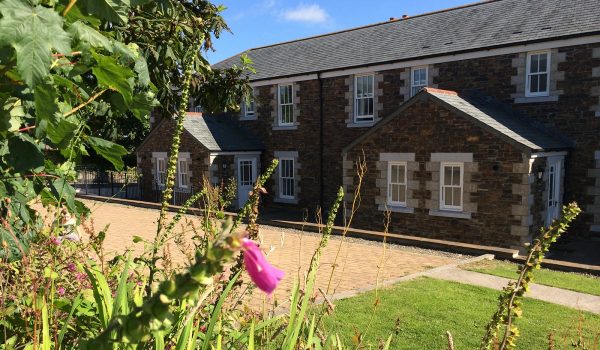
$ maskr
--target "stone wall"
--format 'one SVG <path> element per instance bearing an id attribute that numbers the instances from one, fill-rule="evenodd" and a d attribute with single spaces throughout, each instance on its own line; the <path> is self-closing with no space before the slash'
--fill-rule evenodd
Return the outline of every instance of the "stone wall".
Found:
<path id="1" fill-rule="evenodd" d="M 361 206 L 354 218 L 354 227 L 376 230 L 383 230 L 384 215 L 376 203 L 381 200 L 381 153 L 415 153 L 413 170 L 408 180 L 412 181 L 411 204 L 415 206 L 413 212 L 391 212 L 390 232 L 442 239 L 513 248 L 518 247 L 530 237 L 529 230 L 516 229 L 529 220 L 528 161 L 522 151 L 457 115 L 428 100 L 419 101 L 348 152 L 344 163 L 344 181 L 349 201 L 357 183 L 355 162 L 364 154 L 366 158 L 367 174 L 364 179 L 361 194 Z M 439 207 L 439 198 L 435 197 L 439 188 L 439 162 L 441 156 L 435 153 L 472 155 L 472 160 L 465 158 L 464 212 L 469 214 L 450 217 L 432 215 L 431 209 Z"/>

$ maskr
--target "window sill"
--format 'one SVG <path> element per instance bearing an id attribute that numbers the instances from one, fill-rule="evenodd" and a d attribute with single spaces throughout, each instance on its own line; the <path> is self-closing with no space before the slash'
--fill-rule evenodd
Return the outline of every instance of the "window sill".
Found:
<path id="1" fill-rule="evenodd" d="M 397 213 L 406 213 L 410 214 L 414 213 L 414 208 L 397 206 L 383 205 L 379 204 L 378 209 L 381 211 L 387 211 Z"/>
<path id="2" fill-rule="evenodd" d="M 558 95 L 553 95 L 555 96 L 541 96 L 521 97 L 517 97 L 514 102 L 518 104 L 532 103 L 551 102 L 556 102 L 560 99 Z"/>
<path id="3" fill-rule="evenodd" d="M 249 117 L 244 116 L 240 116 L 239 120 L 242 121 L 251 121 L 259 119 L 255 116 L 247 116 Z"/>
<path id="4" fill-rule="evenodd" d="M 467 219 L 471 219 L 471 213 L 464 212 L 458 211 L 442 210 L 434 209 L 430 209 L 429 214 L 429 215 L 434 216 L 446 217 L 455 218 Z"/>
<path id="5" fill-rule="evenodd" d="M 296 198 L 297 199 L 278 198 L 275 198 L 274 201 L 275 203 L 290 204 L 298 204 L 299 202 L 300 201 Z"/>
<path id="6" fill-rule="evenodd" d="M 293 125 L 285 126 L 275 125 L 274 127 L 273 125 L 273 130 L 296 130 L 298 129 L 298 125 Z"/>
<path id="7" fill-rule="evenodd" d="M 347 127 L 350 128 L 368 128 L 374 126 L 376 123 L 376 121 L 372 121 L 370 122 L 352 122 L 347 123 Z"/>

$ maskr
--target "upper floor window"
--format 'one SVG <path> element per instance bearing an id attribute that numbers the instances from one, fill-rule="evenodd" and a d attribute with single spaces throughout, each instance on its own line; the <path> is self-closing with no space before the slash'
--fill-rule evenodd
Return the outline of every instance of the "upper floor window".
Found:
<path id="1" fill-rule="evenodd" d="M 179 158 L 178 161 L 177 174 L 178 172 L 178 183 L 179 187 L 184 188 L 188 188 L 189 184 L 188 167 L 188 159 L 186 158 Z"/>
<path id="2" fill-rule="evenodd" d="M 294 158 L 279 158 L 279 197 L 285 199 L 295 199 L 295 190 L 294 167 Z"/>
<path id="3" fill-rule="evenodd" d="M 427 86 L 428 78 L 427 67 L 415 67 L 411 69 L 411 96 L 416 95 L 419 91 Z"/>
<path id="4" fill-rule="evenodd" d="M 388 162 L 388 181 L 387 204 L 393 206 L 406 206 L 407 188 L 407 180 L 406 171 L 407 169 L 406 162 Z"/>
<path id="5" fill-rule="evenodd" d="M 374 76 L 372 75 L 355 76 L 355 95 L 354 122 L 372 122 L 374 119 Z"/>
<path id="6" fill-rule="evenodd" d="M 249 99 L 244 99 L 243 103 L 242 104 L 242 117 L 247 119 L 251 119 L 255 118 L 256 108 L 255 106 L 254 91 L 252 91 L 250 96 Z"/>
<path id="7" fill-rule="evenodd" d="M 157 184 L 163 186 L 165 185 L 166 173 L 166 158 L 160 157 L 161 158 L 156 158 L 156 180 Z"/>
<path id="8" fill-rule="evenodd" d="M 550 56 L 548 51 L 544 51 L 542 52 L 536 52 L 528 53 L 527 57 L 526 72 L 526 97 L 545 96 L 549 96 L 550 68 Z"/>
<path id="9" fill-rule="evenodd" d="M 445 210 L 462 211 L 463 207 L 463 200 L 462 196 L 463 190 L 463 163 L 441 163 L 441 178 L 440 185 L 441 183 L 440 209 Z"/>
<path id="10" fill-rule="evenodd" d="M 294 124 L 293 107 L 293 84 L 288 84 L 286 85 L 279 85 L 278 90 L 279 113 L 278 124 L 281 126 L 288 126 Z"/>

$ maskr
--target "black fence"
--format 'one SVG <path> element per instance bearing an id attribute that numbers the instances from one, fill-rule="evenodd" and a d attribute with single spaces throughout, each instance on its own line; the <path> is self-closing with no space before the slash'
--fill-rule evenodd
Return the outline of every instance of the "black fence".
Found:
<path id="1" fill-rule="evenodd" d="M 108 197 L 114 197 L 128 199 L 141 199 L 141 192 L 139 180 L 140 176 L 135 168 L 128 169 L 124 171 L 113 171 L 105 170 L 92 166 L 80 166 L 76 168 L 77 174 L 77 179 L 73 185 L 79 194 L 89 194 Z"/>
<path id="2" fill-rule="evenodd" d="M 173 190 L 173 195 L 169 202 L 172 205 L 180 206 L 184 205 L 186 201 L 192 197 L 195 194 L 194 189 L 191 185 L 185 188 L 175 186 Z M 153 201 L 158 202 L 162 202 L 163 196 L 164 186 L 159 184 L 153 183 L 152 191 L 153 193 L 151 197 Z"/>

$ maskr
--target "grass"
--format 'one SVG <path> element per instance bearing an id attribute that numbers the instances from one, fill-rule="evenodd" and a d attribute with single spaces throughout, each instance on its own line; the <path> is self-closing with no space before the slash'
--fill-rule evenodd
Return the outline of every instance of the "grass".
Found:
<path id="1" fill-rule="evenodd" d="M 396 334 L 390 348 L 395 349 L 447 349 L 446 331 L 451 331 L 457 349 L 478 349 L 486 325 L 495 311 L 499 292 L 491 289 L 426 278 L 422 278 L 412 281 L 398 284 L 379 292 L 379 304 L 369 327 L 369 321 L 373 313 L 376 296 L 374 291 L 355 297 L 336 302 L 335 312 L 323 320 L 327 331 L 338 333 L 352 348 L 359 332 L 363 334 L 365 349 L 378 349 L 377 345 L 391 334 Z M 570 341 L 578 339 L 580 329 L 587 344 L 593 345 L 594 338 L 600 331 L 600 316 L 532 299 L 525 299 L 523 307 L 523 317 L 516 322 L 522 334 L 517 343 L 517 349 L 548 349 L 548 334 L 554 333 L 557 349 L 566 348 Z"/>
<path id="2" fill-rule="evenodd" d="M 584 293 L 600 296 L 600 278 L 595 276 L 576 273 L 572 273 L 542 269 L 534 272 L 534 283 L 561 288 Z M 467 265 L 461 266 L 464 269 L 488 274 L 503 277 L 515 279 L 518 277 L 517 270 L 518 265 L 510 262 L 497 260 L 484 260 Z"/>

